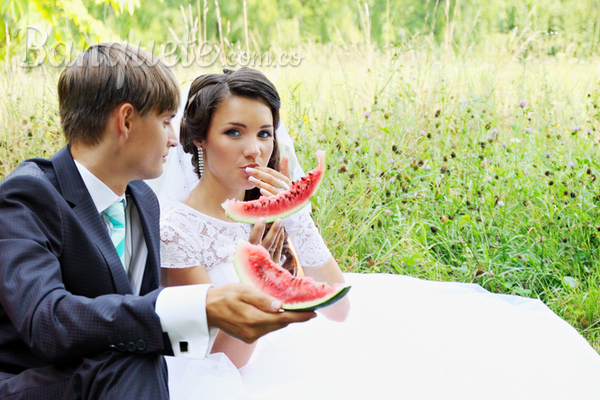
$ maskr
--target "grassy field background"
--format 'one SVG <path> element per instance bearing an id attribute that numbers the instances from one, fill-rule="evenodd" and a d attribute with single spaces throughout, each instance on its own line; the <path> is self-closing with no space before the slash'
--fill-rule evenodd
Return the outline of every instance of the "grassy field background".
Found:
<path id="1" fill-rule="evenodd" d="M 600 202 L 598 145 L 600 137 L 600 59 L 593 57 L 577 58 L 567 51 L 549 56 L 547 51 L 527 55 L 525 41 L 512 37 L 450 52 L 428 41 L 404 41 L 382 51 L 370 47 L 305 44 L 296 49 L 304 58 L 299 67 L 261 68 L 277 86 L 283 101 L 282 114 L 305 170 L 316 166 L 315 150 L 326 150 L 329 171 L 314 203 L 314 217 L 331 249 L 345 271 L 404 274 L 437 281 L 474 282 L 494 292 L 539 298 L 577 329 L 600 352 L 600 274 L 598 246 L 600 242 Z M 51 155 L 64 144 L 57 115 L 56 83 L 59 69 L 39 68 L 31 71 L 16 70 L 0 73 L 0 118 L 1 124 L 0 179 L 25 158 Z M 205 69 L 176 67 L 175 71 L 183 87 L 199 74 L 219 70 L 217 65 Z"/>

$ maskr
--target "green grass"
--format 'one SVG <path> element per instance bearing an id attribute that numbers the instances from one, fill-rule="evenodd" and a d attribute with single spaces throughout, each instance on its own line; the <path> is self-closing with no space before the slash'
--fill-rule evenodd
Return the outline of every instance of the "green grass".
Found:
<path id="1" fill-rule="evenodd" d="M 576 59 L 568 55 L 518 57 L 492 42 L 456 55 L 424 43 L 398 46 L 389 53 L 353 48 L 306 45 L 299 51 L 306 57 L 299 68 L 264 69 L 282 94 L 282 114 L 305 170 L 316 166 L 315 151 L 320 148 L 327 152 L 328 172 L 314 203 L 314 217 L 325 239 L 344 270 L 353 272 L 405 274 L 432 280 L 478 283 L 492 292 L 539 298 L 576 328 L 600 351 L 600 275 L 598 245 L 600 241 L 600 201 L 598 148 L 600 123 L 600 59 Z M 2 75 L 0 87 L 7 94 L 0 102 L 2 122 L 1 175 L 5 175 L 23 158 L 49 155 L 62 145 L 56 113 L 56 71 Z M 181 82 L 189 82 L 200 70 L 176 70 Z"/>

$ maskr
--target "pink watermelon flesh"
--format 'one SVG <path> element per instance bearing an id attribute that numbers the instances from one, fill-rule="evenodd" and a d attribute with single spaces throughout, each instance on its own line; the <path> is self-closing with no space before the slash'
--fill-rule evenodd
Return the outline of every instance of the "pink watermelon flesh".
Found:
<path id="1" fill-rule="evenodd" d="M 267 223 L 272 222 L 279 218 L 283 218 L 293 214 L 301 209 L 308 204 L 316 192 L 323 178 L 325 165 L 324 152 L 320 150 L 316 153 L 318 160 L 318 166 L 300 179 L 292 183 L 289 189 L 274 196 L 266 197 L 262 197 L 256 200 L 243 202 L 230 199 L 224 202 L 222 205 L 226 212 L 227 217 L 235 221 L 254 224 L 262 217 L 263 217 Z"/>
<path id="2" fill-rule="evenodd" d="M 312 311 L 335 303 L 346 295 L 351 286 L 344 284 L 336 284 L 332 287 L 326 283 L 315 282 L 311 277 L 300 278 L 292 276 L 289 272 L 272 261 L 267 250 L 258 245 L 253 245 L 241 239 L 234 258 L 235 269 L 242 282 L 250 284 L 262 292 L 282 301 L 284 310 L 295 311 Z"/>

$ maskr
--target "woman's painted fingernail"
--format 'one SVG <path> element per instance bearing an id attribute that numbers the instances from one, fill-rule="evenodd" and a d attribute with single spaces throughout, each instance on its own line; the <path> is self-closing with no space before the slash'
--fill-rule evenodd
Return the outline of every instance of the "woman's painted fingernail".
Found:
<path id="1" fill-rule="evenodd" d="M 248 173 L 252 173 L 256 171 L 254 168 L 250 167 L 246 167 L 245 171 Z"/>
<path id="2" fill-rule="evenodd" d="M 279 180 L 280 185 L 286 189 L 286 190 L 290 190 L 288 189 L 290 188 L 288 184 L 283 181 Z"/>
<path id="3" fill-rule="evenodd" d="M 262 188 L 260 188 L 260 193 L 264 196 L 269 196 L 272 194 L 266 190 Z"/>
<path id="4" fill-rule="evenodd" d="M 260 182 L 260 180 L 256 178 L 255 178 L 252 176 L 250 176 L 249 179 L 249 181 L 255 183 L 255 184 L 259 182 Z"/>

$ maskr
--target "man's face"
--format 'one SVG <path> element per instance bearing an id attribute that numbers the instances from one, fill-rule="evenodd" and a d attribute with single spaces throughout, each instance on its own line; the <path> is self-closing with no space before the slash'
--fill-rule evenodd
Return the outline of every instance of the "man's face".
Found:
<path id="1" fill-rule="evenodd" d="M 179 143 L 172 124 L 172 120 L 175 116 L 175 111 L 168 111 L 161 114 L 155 112 L 151 112 L 142 117 L 136 111 L 134 116 L 131 120 L 130 138 L 128 142 L 128 168 L 132 173 L 135 179 L 151 179 L 156 178 L 162 174 L 163 170 L 163 164 L 165 163 L 170 147 L 175 147 Z"/>

